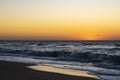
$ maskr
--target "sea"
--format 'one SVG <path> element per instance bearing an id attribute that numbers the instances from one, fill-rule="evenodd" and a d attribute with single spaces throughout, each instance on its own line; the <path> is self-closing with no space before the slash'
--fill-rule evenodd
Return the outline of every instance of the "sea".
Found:
<path id="1" fill-rule="evenodd" d="M 34 64 L 38 64 L 55 67 L 56 68 L 66 69 L 75 70 L 82 70 L 87 71 L 91 74 L 98 76 L 101 80 L 120 80 L 120 41 L 112 41 L 108 40 L 102 41 L 26 41 L 22 41 L 18 40 L 14 41 L 11 40 L 7 41 L 3 40 L 1 41 L 0 42 L 0 60 L 15 62 L 30 63 Z"/>

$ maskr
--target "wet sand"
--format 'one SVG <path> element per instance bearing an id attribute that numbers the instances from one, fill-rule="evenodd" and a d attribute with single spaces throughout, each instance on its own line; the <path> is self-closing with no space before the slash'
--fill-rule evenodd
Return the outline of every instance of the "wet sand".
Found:
<path id="1" fill-rule="evenodd" d="M 33 66 L 32 64 L 28 64 L 22 63 L 12 62 L 0 61 L 0 80 L 99 80 L 95 78 L 91 78 L 79 76 L 66 75 L 66 74 L 57 73 L 45 71 L 39 71 L 28 68 L 26 67 L 29 66 Z"/>
<path id="2" fill-rule="evenodd" d="M 58 73 L 68 75 L 75 76 L 79 76 L 86 77 L 99 79 L 100 78 L 96 76 L 91 74 L 87 71 L 77 70 L 63 69 L 50 66 L 44 65 L 36 65 L 34 66 L 28 66 L 28 68 L 30 68 L 34 70 L 44 71 L 49 72 Z"/>

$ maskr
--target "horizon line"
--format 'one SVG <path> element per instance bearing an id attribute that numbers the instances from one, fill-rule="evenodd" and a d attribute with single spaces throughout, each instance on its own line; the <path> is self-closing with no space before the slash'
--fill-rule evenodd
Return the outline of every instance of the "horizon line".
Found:
<path id="1" fill-rule="evenodd" d="M 24 40 L 20 39 L 22 40 L 0 40 L 1 41 L 120 41 L 120 40 Z"/>

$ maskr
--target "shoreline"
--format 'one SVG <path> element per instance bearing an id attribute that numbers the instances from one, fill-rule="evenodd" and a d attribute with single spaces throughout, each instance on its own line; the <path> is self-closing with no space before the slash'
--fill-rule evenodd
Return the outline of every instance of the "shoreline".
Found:
<path id="1" fill-rule="evenodd" d="M 28 68 L 39 71 L 42 71 L 56 73 L 63 74 L 73 76 L 75 76 L 82 77 L 80 76 L 85 77 L 91 78 L 100 79 L 100 78 L 96 76 L 91 74 L 87 71 L 81 70 L 77 71 L 79 70 L 72 70 L 66 69 L 62 69 L 50 66 L 42 65 L 37 65 L 33 66 L 28 66 Z"/>
<path id="2" fill-rule="evenodd" d="M 91 78 L 80 76 L 75 76 L 63 74 L 51 72 L 43 71 L 39 71 L 28 68 L 26 67 L 31 66 L 35 66 L 31 64 L 22 63 L 14 62 L 3 61 L 0 61 L 0 80 L 100 80 L 95 78 Z"/>

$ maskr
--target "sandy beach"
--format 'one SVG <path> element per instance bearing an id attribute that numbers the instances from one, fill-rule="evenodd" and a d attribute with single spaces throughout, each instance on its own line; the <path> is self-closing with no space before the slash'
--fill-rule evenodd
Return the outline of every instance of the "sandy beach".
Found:
<path id="1" fill-rule="evenodd" d="M 57 73 L 45 71 L 39 71 L 28 68 L 26 67 L 29 66 L 34 66 L 31 64 L 20 63 L 12 62 L 0 61 L 0 80 L 99 80 L 95 78 L 91 78 L 79 76 L 66 75 L 66 74 Z"/>

